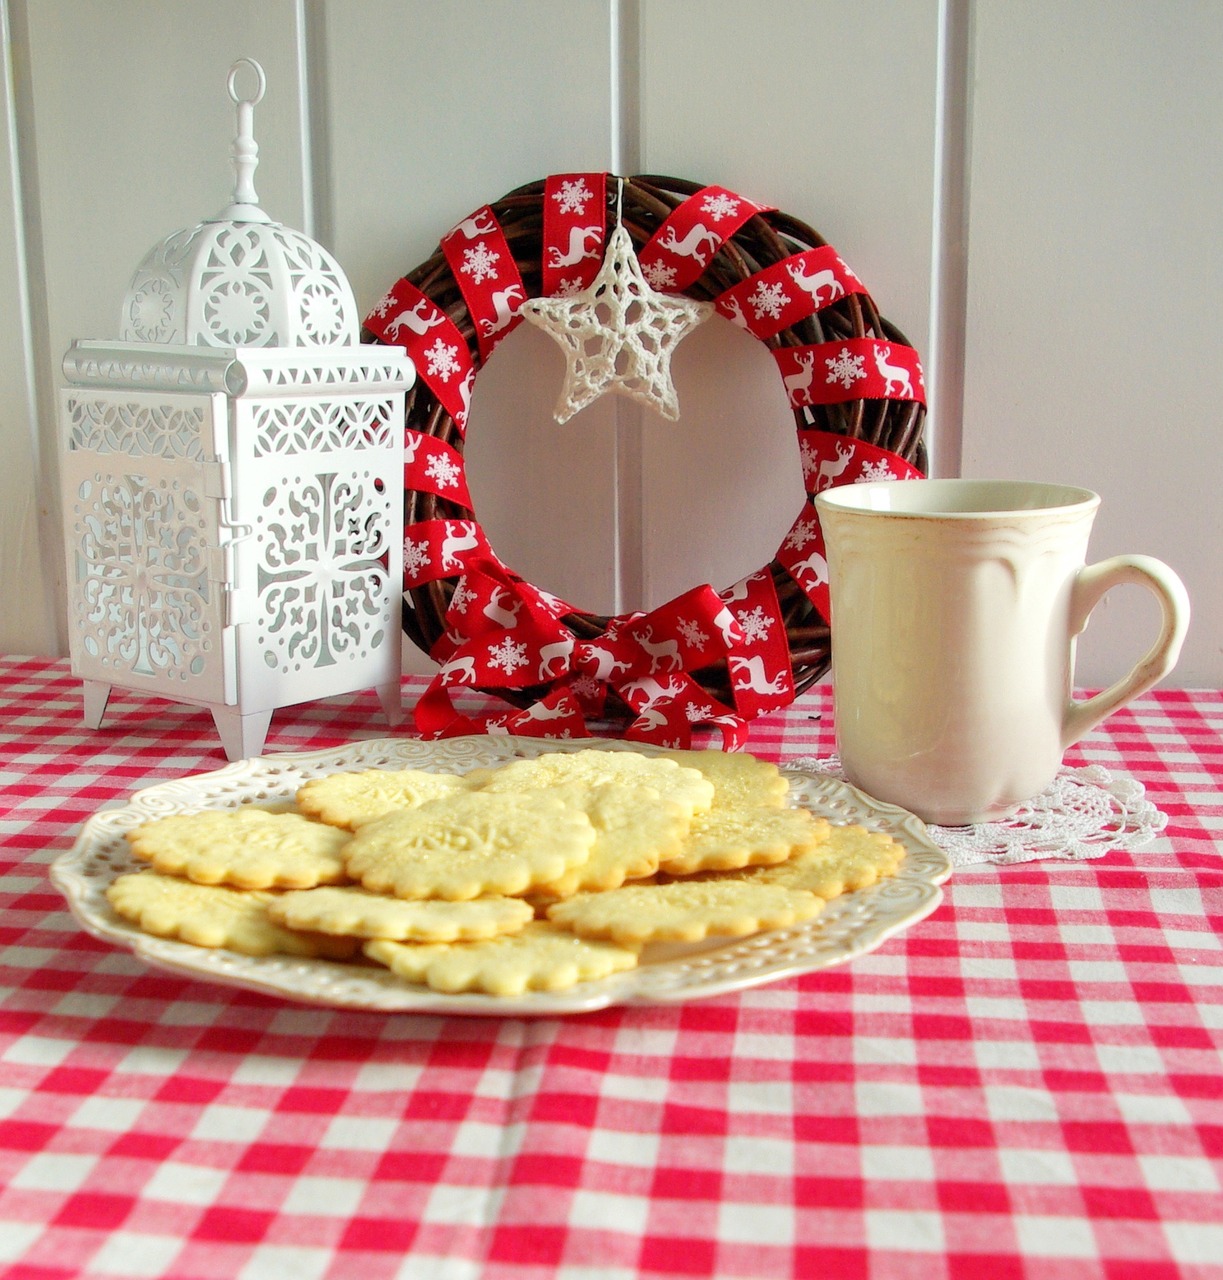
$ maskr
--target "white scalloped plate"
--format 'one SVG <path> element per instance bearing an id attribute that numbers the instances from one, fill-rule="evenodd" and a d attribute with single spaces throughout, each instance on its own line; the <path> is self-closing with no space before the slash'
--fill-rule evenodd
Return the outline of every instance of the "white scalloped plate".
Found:
<path id="1" fill-rule="evenodd" d="M 434 742 L 394 739 L 369 740 L 322 751 L 278 754 L 238 762 L 217 771 L 155 785 L 134 794 L 126 807 L 99 812 L 85 824 L 73 848 L 55 860 L 50 874 L 78 921 L 90 934 L 128 948 L 150 964 L 183 975 L 233 985 L 306 1003 L 371 1010 L 504 1015 L 558 1015 L 624 1004 L 660 1004 L 718 995 L 845 963 L 869 951 L 932 912 L 943 898 L 940 886 L 950 875 L 951 863 L 913 814 L 873 799 L 838 780 L 786 766 L 793 802 L 837 822 L 852 822 L 886 832 L 905 846 L 907 855 L 896 876 L 830 902 L 820 916 L 804 924 L 729 941 L 647 948 L 635 970 L 557 992 L 539 992 L 513 998 L 440 994 L 406 982 L 379 967 L 286 957 L 250 957 L 149 936 L 116 915 L 105 898 L 106 887 L 120 874 L 143 866 L 130 856 L 124 833 L 141 822 L 173 813 L 290 801 L 305 780 L 338 771 L 371 768 L 420 768 L 457 772 L 549 751 L 587 748 L 651 750 L 638 744 L 586 740 L 567 743 L 497 735 L 458 738 Z"/>

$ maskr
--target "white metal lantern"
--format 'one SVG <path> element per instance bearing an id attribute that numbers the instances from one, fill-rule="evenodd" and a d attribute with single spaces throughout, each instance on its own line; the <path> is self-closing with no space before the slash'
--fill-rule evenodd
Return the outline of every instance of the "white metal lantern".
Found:
<path id="1" fill-rule="evenodd" d="M 141 690 L 210 709 L 230 760 L 260 754 L 275 708 L 374 687 L 391 724 L 401 721 L 402 409 L 415 372 L 403 349 L 359 344 L 359 316 L 350 286 L 332 255 L 308 237 L 272 221 L 258 205 L 251 178 L 257 159 L 251 119 L 266 82 L 259 64 L 244 60 L 232 67 L 227 88 L 237 107 L 234 200 L 219 216 L 162 240 L 138 267 L 123 303 L 120 342 L 76 341 L 65 356 L 61 412 L 63 493 L 72 669 L 84 682 L 85 721 L 99 728 L 113 686 Z M 244 64 L 258 77 L 254 96 L 240 98 L 234 78 Z"/>

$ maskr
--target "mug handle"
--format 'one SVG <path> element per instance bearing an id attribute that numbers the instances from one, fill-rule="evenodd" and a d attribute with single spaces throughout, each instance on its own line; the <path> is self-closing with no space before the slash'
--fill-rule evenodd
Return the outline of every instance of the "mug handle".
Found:
<path id="1" fill-rule="evenodd" d="M 1159 602 L 1162 615 L 1160 634 L 1149 651 L 1126 676 L 1092 697 L 1081 701 L 1070 700 L 1063 715 L 1062 750 L 1073 744 L 1114 711 L 1152 687 L 1174 668 L 1189 624 L 1190 606 L 1188 594 L 1179 576 L 1163 562 L 1148 556 L 1126 555 L 1112 557 L 1081 569 L 1071 599 L 1070 636 L 1075 637 L 1085 628 L 1090 613 L 1108 591 L 1121 584 L 1138 584 L 1152 591 Z"/>

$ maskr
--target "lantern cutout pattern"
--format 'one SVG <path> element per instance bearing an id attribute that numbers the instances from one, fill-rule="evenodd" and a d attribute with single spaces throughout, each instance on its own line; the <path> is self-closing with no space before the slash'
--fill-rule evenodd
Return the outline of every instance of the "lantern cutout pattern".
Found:
<path id="1" fill-rule="evenodd" d="M 402 433 L 405 394 L 416 373 L 403 348 L 362 346 L 355 297 L 336 260 L 317 242 L 272 220 L 259 206 L 252 182 L 258 149 L 253 136 L 253 109 L 266 88 L 262 67 L 244 58 L 229 71 L 228 92 L 237 109 L 233 202 L 214 218 L 159 242 L 138 267 L 123 302 L 120 341 L 74 341 L 65 357 L 60 419 L 72 672 L 84 681 L 84 721 L 100 728 L 112 687 L 129 688 L 209 709 L 230 760 L 260 755 L 275 708 L 374 687 L 391 724 L 401 721 Z M 254 74 L 258 86 L 250 97 L 239 96 L 236 76 Z"/>

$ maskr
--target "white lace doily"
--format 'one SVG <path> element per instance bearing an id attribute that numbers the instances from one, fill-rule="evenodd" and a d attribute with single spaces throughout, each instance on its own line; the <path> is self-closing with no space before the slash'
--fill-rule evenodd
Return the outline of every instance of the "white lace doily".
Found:
<path id="1" fill-rule="evenodd" d="M 1145 788 L 1133 778 L 1115 777 L 1100 765 L 1076 769 L 1062 769 L 1049 787 L 1006 820 L 964 827 L 927 826 L 931 838 L 947 852 L 955 868 L 983 863 L 1004 864 L 1043 859 L 1093 859 L 1123 845 L 1131 848 L 1148 843 L 1164 830 L 1168 818 L 1145 798 Z M 811 771 L 844 778 L 838 756 L 819 759 L 804 758 L 794 763 Z"/>

